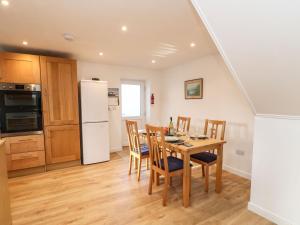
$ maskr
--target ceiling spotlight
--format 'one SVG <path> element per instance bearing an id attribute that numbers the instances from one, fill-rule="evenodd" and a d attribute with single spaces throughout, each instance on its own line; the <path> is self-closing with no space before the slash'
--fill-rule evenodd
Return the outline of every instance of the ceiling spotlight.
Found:
<path id="1" fill-rule="evenodd" d="M 103 56 L 103 52 L 100 52 L 99 55 L 102 56 Z"/>
<path id="2" fill-rule="evenodd" d="M 156 63 L 156 60 L 154 60 L 150 61 L 154 64 Z"/>
<path id="3" fill-rule="evenodd" d="M 122 26 L 121 30 L 125 32 L 127 31 L 127 26 Z"/>
<path id="4" fill-rule="evenodd" d="M 28 45 L 28 42 L 27 41 L 23 41 L 22 44 L 26 46 Z"/>
<path id="5" fill-rule="evenodd" d="M 192 42 L 191 44 L 190 42 L 190 47 L 192 47 L 192 48 L 196 46 L 196 44 Z"/>
<path id="6" fill-rule="evenodd" d="M 9 5 L 9 1 L 7 0 L 2 0 L 1 3 L 3 6 L 8 6 Z"/>

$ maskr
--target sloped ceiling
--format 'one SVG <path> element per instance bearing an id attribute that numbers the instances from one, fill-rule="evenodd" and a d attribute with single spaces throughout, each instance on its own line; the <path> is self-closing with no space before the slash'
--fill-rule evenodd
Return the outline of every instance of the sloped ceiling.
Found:
<path id="1" fill-rule="evenodd" d="M 249 102 L 253 107 L 255 112 L 259 114 L 293 115 L 300 116 L 300 32 L 299 26 L 300 18 L 300 2 L 279 0 L 275 1 L 269 0 L 249 0 L 245 1 L 235 0 L 220 1 L 216 0 L 192 0 L 192 2 L 218 48 L 225 61 L 248 98 Z"/>

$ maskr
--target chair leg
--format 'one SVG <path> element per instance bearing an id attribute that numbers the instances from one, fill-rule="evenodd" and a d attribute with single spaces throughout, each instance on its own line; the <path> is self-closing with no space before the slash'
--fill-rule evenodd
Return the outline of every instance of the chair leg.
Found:
<path id="1" fill-rule="evenodd" d="M 208 192 L 209 188 L 209 167 L 207 164 L 205 167 L 205 191 Z"/>
<path id="2" fill-rule="evenodd" d="M 138 167 L 138 158 L 134 157 L 135 167 L 136 170 Z"/>
<path id="3" fill-rule="evenodd" d="M 168 185 L 169 181 L 168 183 L 169 177 L 167 176 L 165 176 L 164 188 L 163 193 L 163 206 L 166 206 L 167 200 L 168 189 Z"/>
<path id="4" fill-rule="evenodd" d="M 149 158 L 146 158 L 147 171 L 148 169 L 149 171 Z"/>
<path id="5" fill-rule="evenodd" d="M 203 164 L 201 165 L 202 169 L 202 176 L 205 177 L 205 169 Z"/>
<path id="6" fill-rule="evenodd" d="M 158 173 L 156 173 L 156 178 L 155 176 L 156 180 L 156 186 L 159 186 L 160 184 L 160 174 Z"/>
<path id="7" fill-rule="evenodd" d="M 152 193 L 152 189 L 154 174 L 154 172 L 151 168 L 150 170 L 150 176 L 149 181 L 148 194 L 151 195 Z"/>
<path id="8" fill-rule="evenodd" d="M 132 155 L 130 155 L 130 157 L 129 162 L 130 160 L 129 165 L 129 173 L 127 174 L 131 175 L 132 161 Z"/>
<path id="9" fill-rule="evenodd" d="M 172 186 L 173 181 L 173 177 L 169 177 L 169 186 Z"/>
<path id="10" fill-rule="evenodd" d="M 140 181 L 141 167 L 142 162 L 142 158 L 139 158 L 138 165 L 138 181 Z"/>

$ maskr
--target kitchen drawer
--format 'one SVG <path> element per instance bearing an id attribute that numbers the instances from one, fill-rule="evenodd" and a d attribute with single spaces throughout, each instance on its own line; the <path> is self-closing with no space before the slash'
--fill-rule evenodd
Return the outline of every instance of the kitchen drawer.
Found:
<path id="1" fill-rule="evenodd" d="M 37 151 L 33 152 L 29 152 L 14 154 L 6 155 L 7 157 L 7 167 L 8 171 L 18 170 L 20 169 L 24 169 L 41 166 L 45 165 L 45 152 L 43 151 Z"/>
<path id="2" fill-rule="evenodd" d="M 6 153 L 9 154 L 13 154 L 29 152 L 38 151 L 44 151 L 44 136 L 42 135 L 30 135 L 26 136 L 6 137 Z"/>

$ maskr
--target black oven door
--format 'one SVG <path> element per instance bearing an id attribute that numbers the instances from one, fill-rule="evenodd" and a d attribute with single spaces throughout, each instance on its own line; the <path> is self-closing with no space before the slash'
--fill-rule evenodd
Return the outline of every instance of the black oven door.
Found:
<path id="1" fill-rule="evenodd" d="M 38 131 L 42 130 L 42 118 L 41 111 L 23 111 L 15 112 L 5 111 L 1 111 L 1 133 L 4 134 L 15 133 L 33 131 Z"/>
<path id="2" fill-rule="evenodd" d="M 8 109 L 19 108 L 25 109 L 28 108 L 33 109 L 37 109 L 37 110 L 41 109 L 41 93 L 38 91 L 14 91 L 4 90 L 0 92 L 0 103 L 1 107 Z"/>

